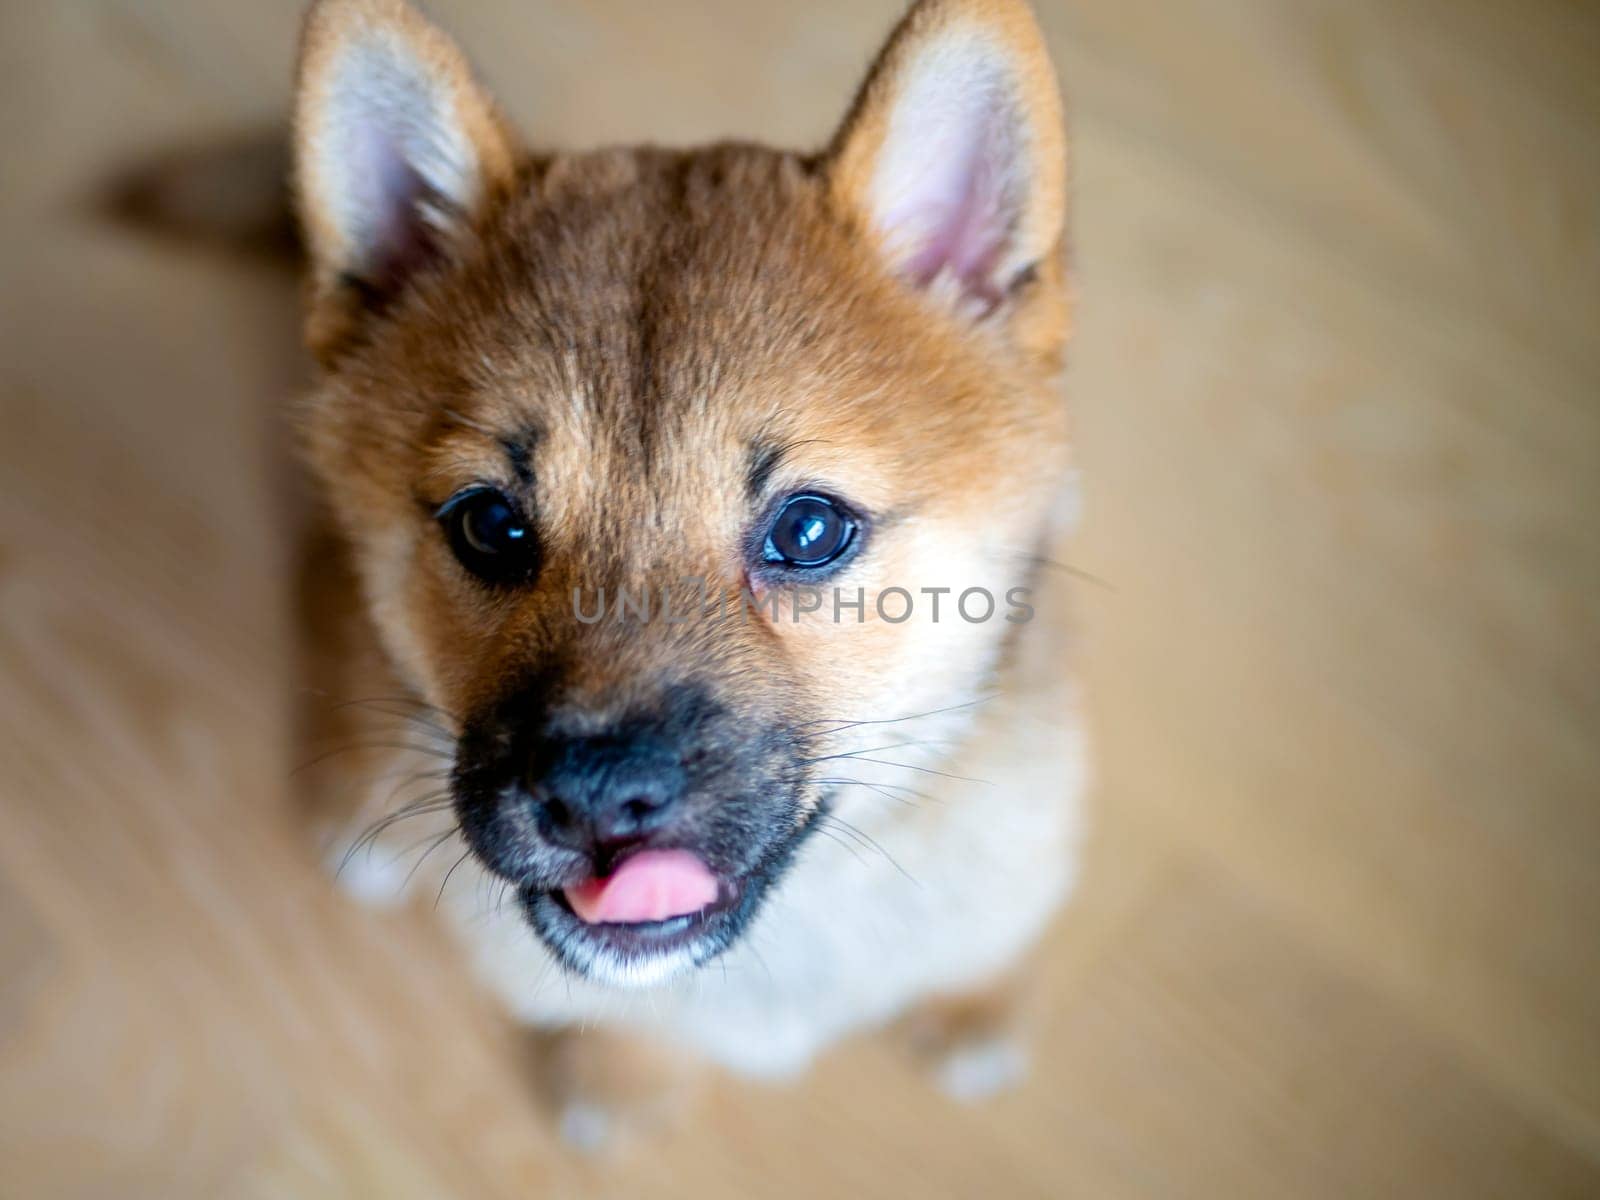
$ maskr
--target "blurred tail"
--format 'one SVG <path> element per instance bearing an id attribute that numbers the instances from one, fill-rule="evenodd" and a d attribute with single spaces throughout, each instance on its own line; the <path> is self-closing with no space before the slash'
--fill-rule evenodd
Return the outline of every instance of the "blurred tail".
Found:
<path id="1" fill-rule="evenodd" d="M 143 159 L 114 174 L 106 183 L 99 208 L 108 218 L 137 231 L 290 264 L 299 262 L 300 246 L 291 212 L 288 141 L 281 131 L 262 131 L 213 143 L 169 149 Z"/>

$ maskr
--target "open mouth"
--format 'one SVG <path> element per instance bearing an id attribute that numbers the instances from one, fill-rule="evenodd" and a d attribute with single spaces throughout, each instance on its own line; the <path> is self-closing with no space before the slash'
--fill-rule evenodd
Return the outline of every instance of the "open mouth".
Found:
<path id="1" fill-rule="evenodd" d="M 569 968 L 597 980 L 627 986 L 647 986 L 710 959 L 728 945 L 765 883 L 757 878 L 728 879 L 717 875 L 691 851 L 650 849 L 629 856 L 608 875 L 558 889 L 523 891 L 523 904 L 535 928 Z"/>
<path id="2" fill-rule="evenodd" d="M 684 849 L 643 850 L 622 860 L 608 876 L 590 879 L 560 891 L 569 910 L 587 925 L 652 926 L 691 918 L 713 907 L 728 889 L 698 856 Z"/>
<path id="3" fill-rule="evenodd" d="M 736 877 L 719 874 L 694 852 L 680 849 L 642 849 L 616 864 L 609 875 L 553 889 L 526 888 L 520 893 L 524 910 L 534 929 L 568 970 L 598 982 L 625 987 L 649 987 L 708 962 L 730 946 L 750 923 L 769 889 L 783 873 L 814 824 L 815 810 L 750 871 Z"/>

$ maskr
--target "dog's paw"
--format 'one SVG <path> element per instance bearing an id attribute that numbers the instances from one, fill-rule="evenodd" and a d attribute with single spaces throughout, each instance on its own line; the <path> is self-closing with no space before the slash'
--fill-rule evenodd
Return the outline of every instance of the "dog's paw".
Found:
<path id="1" fill-rule="evenodd" d="M 331 840 L 323 855 L 326 870 L 343 893 L 363 906 L 381 911 L 399 909 L 410 893 L 409 866 L 393 854 L 375 847 L 367 847 L 351 850 L 348 838 Z"/>
<path id="2" fill-rule="evenodd" d="M 382 806 L 390 801 L 388 790 L 383 790 L 368 807 L 338 820 L 313 821 L 312 834 L 326 872 L 344 894 L 365 907 L 381 911 L 398 909 L 417 893 L 439 887 L 444 874 L 459 857 L 462 847 L 453 812 L 432 805 L 411 813 L 402 808 L 386 812 Z"/>
<path id="3" fill-rule="evenodd" d="M 1012 1036 L 998 1035 L 949 1045 L 932 1064 L 934 1080 L 941 1091 L 951 1099 L 964 1103 L 975 1103 L 987 1100 L 1018 1087 L 1028 1077 L 1029 1055 L 1024 1043 Z"/>
<path id="4" fill-rule="evenodd" d="M 909 1016 L 903 1026 L 911 1052 L 924 1065 L 936 1086 L 951 1099 L 965 1103 L 979 1102 L 1015 1088 L 1027 1078 L 1029 1063 L 1025 1013 L 1029 991 L 1016 974 L 969 993 L 931 998 Z"/>
<path id="5" fill-rule="evenodd" d="M 613 1112 L 603 1105 L 584 1100 L 573 1099 L 564 1104 L 557 1113 L 557 1130 L 563 1142 L 572 1150 L 585 1156 L 602 1157 L 618 1150 L 618 1122 Z"/>
<path id="6" fill-rule="evenodd" d="M 621 1034 L 592 1029 L 587 1031 L 567 1030 L 536 1034 L 534 1050 L 536 1077 L 542 1099 L 551 1114 L 559 1137 L 574 1151 L 592 1157 L 617 1157 L 641 1141 L 667 1132 L 690 1105 L 700 1075 L 692 1062 L 665 1047 Z"/>

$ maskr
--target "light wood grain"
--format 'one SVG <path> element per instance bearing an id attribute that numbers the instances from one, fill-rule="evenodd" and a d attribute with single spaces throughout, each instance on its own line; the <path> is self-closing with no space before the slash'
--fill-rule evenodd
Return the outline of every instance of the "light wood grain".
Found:
<path id="1" fill-rule="evenodd" d="M 1600 13 L 1556 0 L 1045 2 L 1041 11 L 1073 103 L 1081 325 L 1071 377 L 1087 511 L 1072 563 L 1105 582 L 1081 587 L 1088 689 L 1098 745 L 1097 827 L 1082 895 L 1046 947 L 1046 1024 L 1032 1079 L 1019 1094 L 971 1111 L 943 1101 L 884 1043 L 852 1044 L 791 1090 L 722 1083 L 686 1136 L 618 1168 L 584 1165 L 557 1147 L 527 1089 L 523 1046 L 464 975 L 425 911 L 373 916 L 340 899 L 309 854 L 294 812 L 295 649 L 289 568 L 296 478 L 284 455 L 283 400 L 304 377 L 291 282 L 271 267 L 118 229 L 91 202 L 118 163 L 272 122 L 285 104 L 296 5 L 97 0 L 0 7 L 0 1051 L 0 1196 L 481 1197 L 544 1195 L 1155 1196 L 1600 1195 L 1600 338 Z M 824 137 L 897 3 L 443 1 L 433 5 L 536 139 L 561 144 L 742 135 L 809 145 Z"/>

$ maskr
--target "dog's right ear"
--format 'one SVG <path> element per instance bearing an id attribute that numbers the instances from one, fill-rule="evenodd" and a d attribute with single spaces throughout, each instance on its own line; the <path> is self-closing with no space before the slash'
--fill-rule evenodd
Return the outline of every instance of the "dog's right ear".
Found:
<path id="1" fill-rule="evenodd" d="M 1018 285 L 1038 274 L 1059 277 L 1066 208 L 1066 150 L 1061 100 L 1044 39 L 1026 0 L 917 0 L 891 36 L 824 159 L 827 182 L 839 209 L 866 231 L 884 261 L 902 280 L 974 320 L 998 309 Z"/>
<path id="2" fill-rule="evenodd" d="M 310 260 L 310 307 L 306 338 L 313 353 L 326 362 L 359 330 L 364 319 L 394 298 L 418 269 L 458 250 L 496 195 L 510 186 L 516 167 L 516 141 L 455 43 L 402 0 L 317 0 L 307 15 L 301 46 L 294 122 L 295 189 L 298 212 Z"/>

